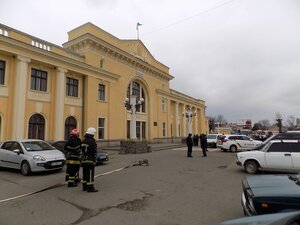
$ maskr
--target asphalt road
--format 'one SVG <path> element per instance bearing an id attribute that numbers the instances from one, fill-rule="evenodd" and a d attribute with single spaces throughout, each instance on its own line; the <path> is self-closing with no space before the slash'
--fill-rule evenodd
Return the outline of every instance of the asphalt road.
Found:
<path id="1" fill-rule="evenodd" d="M 235 163 L 235 154 L 216 150 L 209 150 L 208 157 L 202 157 L 202 153 L 199 148 L 194 148 L 193 158 L 186 158 L 186 148 L 166 150 L 143 154 L 121 155 L 115 153 L 110 156 L 110 160 L 106 165 L 96 166 L 96 172 L 95 187 L 100 191 L 96 193 L 81 192 L 81 187 L 69 188 L 64 183 L 64 172 L 36 174 L 27 178 L 14 170 L 0 170 L 0 225 L 97 225 L 203 225 L 213 225 L 222 221 L 239 217 L 244 217 L 240 202 L 241 194 L 241 180 L 246 174 Z M 136 166 L 123 168 L 135 161 L 148 159 L 149 166 Z M 58 184 L 52 188 L 38 193 L 33 192 Z M 30 194 L 27 196 L 19 197 L 25 194 Z M 18 196 L 16 199 L 9 199 Z"/>

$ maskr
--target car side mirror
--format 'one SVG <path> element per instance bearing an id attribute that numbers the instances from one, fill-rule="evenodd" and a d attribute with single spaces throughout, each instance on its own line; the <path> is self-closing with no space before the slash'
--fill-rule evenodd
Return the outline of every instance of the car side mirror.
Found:
<path id="1" fill-rule="evenodd" d="M 19 155 L 20 154 L 20 150 L 18 149 L 14 149 L 13 152 L 17 153 Z"/>

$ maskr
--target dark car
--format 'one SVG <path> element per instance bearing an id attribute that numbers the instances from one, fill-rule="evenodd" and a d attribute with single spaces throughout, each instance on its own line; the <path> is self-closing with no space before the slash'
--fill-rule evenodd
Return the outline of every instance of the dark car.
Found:
<path id="1" fill-rule="evenodd" d="M 103 164 L 103 163 L 108 161 L 109 159 L 109 154 L 106 152 L 102 151 L 98 151 L 97 153 L 96 160 L 96 164 L 98 165 Z"/>
<path id="2" fill-rule="evenodd" d="M 293 212 L 279 213 L 262 215 L 247 217 L 231 220 L 225 221 L 221 223 L 217 224 L 218 225 L 300 225 L 300 211 L 296 211 L 298 212 Z"/>
<path id="3" fill-rule="evenodd" d="M 103 164 L 105 162 L 109 161 L 109 154 L 107 152 L 99 150 L 97 150 L 96 163 L 98 165 Z M 61 151 L 65 154 L 66 154 L 65 149 L 64 151 L 64 147 L 66 143 L 66 141 L 57 141 L 52 143 L 51 143 L 55 148 Z"/>
<path id="4" fill-rule="evenodd" d="M 254 215 L 274 213 L 292 211 L 300 210 L 300 175 L 298 174 L 290 175 L 285 174 L 281 175 L 266 175 L 248 176 L 243 179 L 242 184 L 243 191 L 242 196 L 242 205 L 245 215 Z"/>

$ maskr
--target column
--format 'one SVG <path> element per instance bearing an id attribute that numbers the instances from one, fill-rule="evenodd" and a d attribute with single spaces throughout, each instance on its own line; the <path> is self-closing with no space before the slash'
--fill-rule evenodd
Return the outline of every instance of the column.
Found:
<path id="1" fill-rule="evenodd" d="M 64 123 L 65 125 L 64 116 L 64 109 L 65 89 L 65 74 L 67 70 L 63 68 L 58 67 L 60 68 L 57 68 L 56 77 L 56 82 L 55 91 L 56 95 L 55 102 L 55 111 L 54 130 L 54 140 L 64 140 Z"/>
<path id="2" fill-rule="evenodd" d="M 137 139 L 136 134 L 136 97 L 135 95 L 131 95 L 130 97 L 131 113 L 130 130 L 130 138 L 133 139 Z"/>
<path id="3" fill-rule="evenodd" d="M 187 128 L 186 130 L 187 127 L 187 124 L 186 123 L 187 119 L 185 113 L 186 109 L 186 105 L 184 103 L 182 112 L 183 114 L 183 131 L 184 135 L 188 136 L 187 135 L 187 130 L 186 132 Z"/>
<path id="4" fill-rule="evenodd" d="M 26 95 L 27 81 L 28 63 L 31 61 L 30 58 L 25 57 L 21 56 L 17 56 L 16 58 L 17 62 L 16 67 L 15 81 L 14 90 L 14 96 L 13 115 L 12 134 L 12 138 L 15 139 L 25 139 L 25 126 L 25 117 Z"/>
<path id="5" fill-rule="evenodd" d="M 175 122 L 176 120 L 175 124 L 176 128 L 175 127 L 176 133 L 176 137 L 179 137 L 179 126 L 180 122 L 179 111 L 178 102 L 176 102 L 175 105 L 175 118 L 176 118 Z"/>
<path id="6" fill-rule="evenodd" d="M 199 127 L 199 123 L 198 125 L 199 121 L 198 119 L 199 117 L 199 113 L 196 107 L 195 112 L 196 112 L 195 119 L 195 133 L 198 134 L 199 134 L 198 129 Z"/>

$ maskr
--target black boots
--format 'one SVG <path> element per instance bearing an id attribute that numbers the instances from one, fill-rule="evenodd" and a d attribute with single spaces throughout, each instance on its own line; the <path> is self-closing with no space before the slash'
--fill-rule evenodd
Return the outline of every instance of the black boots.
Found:
<path id="1" fill-rule="evenodd" d="M 77 187 L 77 184 L 72 182 L 68 182 L 68 187 Z"/>
<path id="2" fill-rule="evenodd" d="M 95 186 L 87 186 L 87 190 L 86 188 L 87 192 L 98 192 L 98 190 L 93 187 Z"/>

